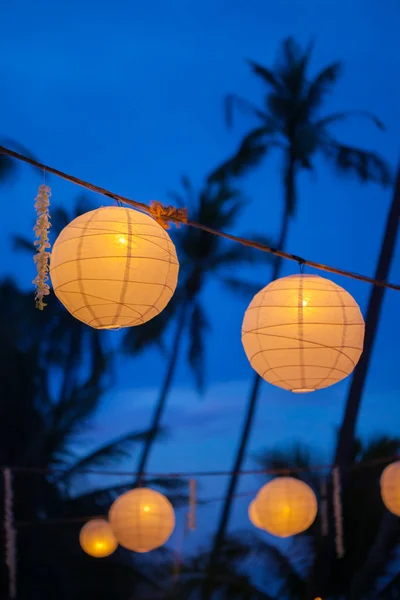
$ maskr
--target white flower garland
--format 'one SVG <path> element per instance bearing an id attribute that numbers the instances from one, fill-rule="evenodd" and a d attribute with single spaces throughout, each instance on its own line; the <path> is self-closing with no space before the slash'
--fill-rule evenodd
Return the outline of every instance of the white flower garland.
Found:
<path id="1" fill-rule="evenodd" d="M 9 573 L 9 595 L 12 599 L 16 597 L 16 536 L 14 527 L 13 508 L 13 501 L 12 478 L 10 469 L 7 468 L 3 470 L 4 484 L 4 519 L 5 541 L 5 560 Z"/>
<path id="2" fill-rule="evenodd" d="M 37 218 L 34 230 L 37 239 L 33 242 L 37 248 L 37 252 L 34 257 L 34 261 L 37 266 L 38 273 L 36 277 L 33 281 L 36 287 L 36 292 L 35 299 L 37 308 L 41 310 L 47 305 L 43 301 L 43 297 L 50 294 L 50 288 L 47 282 L 48 280 L 50 252 L 48 250 L 50 247 L 48 236 L 48 231 L 51 226 L 50 219 L 49 210 L 51 191 L 48 186 L 43 184 L 39 186 L 38 194 L 35 199 L 35 207 L 37 214 Z"/>
<path id="3" fill-rule="evenodd" d="M 336 530 L 336 550 L 338 558 L 342 558 L 345 554 L 343 538 L 342 506 L 341 501 L 341 496 L 340 473 L 339 467 L 335 466 L 332 471 L 333 483 L 333 497 L 334 511 Z"/>

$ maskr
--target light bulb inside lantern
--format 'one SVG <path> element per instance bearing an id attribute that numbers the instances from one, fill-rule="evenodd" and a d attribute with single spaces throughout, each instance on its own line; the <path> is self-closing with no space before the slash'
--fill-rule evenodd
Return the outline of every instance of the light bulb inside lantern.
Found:
<path id="1" fill-rule="evenodd" d="M 143 510 L 145 511 L 143 512 L 149 512 L 150 511 L 150 507 L 149 506 L 145 506 Z"/>
<path id="2" fill-rule="evenodd" d="M 126 237 L 122 236 L 121 235 L 118 239 L 119 242 L 124 245 L 127 244 L 127 240 Z"/>
<path id="3" fill-rule="evenodd" d="M 303 307 L 306 306 L 307 306 L 308 302 L 309 301 L 304 299 L 302 302 Z"/>

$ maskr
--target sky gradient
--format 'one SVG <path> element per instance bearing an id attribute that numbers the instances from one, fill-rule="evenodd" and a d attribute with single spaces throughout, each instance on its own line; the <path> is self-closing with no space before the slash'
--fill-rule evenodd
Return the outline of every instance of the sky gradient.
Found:
<path id="1" fill-rule="evenodd" d="M 272 66 L 281 40 L 290 35 L 303 44 L 315 39 L 313 72 L 331 62 L 343 59 L 343 73 L 333 96 L 326 102 L 326 112 L 363 108 L 376 114 L 387 126 L 383 133 L 365 120 L 355 119 L 335 130 L 341 140 L 380 152 L 395 167 L 400 149 L 398 33 L 400 14 L 397 0 L 354 0 L 350 3 L 343 0 L 230 0 L 123 2 L 92 1 L 60 3 L 22 0 L 0 8 L 1 77 L 4 88 L 0 96 L 1 136 L 12 138 L 27 146 L 42 162 L 142 202 L 158 199 L 167 202 L 166 191 L 179 188 L 181 174 L 187 174 L 198 187 L 208 172 L 235 149 L 241 137 L 252 125 L 250 118 L 238 114 L 233 130 L 228 132 L 223 119 L 223 97 L 229 91 L 262 103 L 262 88 L 245 63 L 246 58 Z M 181 361 L 164 421 L 171 434 L 153 451 L 150 470 L 183 471 L 231 468 L 253 375 L 240 342 L 241 320 L 251 298 L 233 297 L 212 282 L 202 294 L 212 326 L 207 342 L 207 389 L 203 398 L 196 395 L 186 363 Z M 340 177 L 317 160 L 314 173 L 300 175 L 298 212 L 289 234 L 287 250 L 310 259 L 373 276 L 392 191 Z M 294 396 L 264 384 L 259 402 L 247 466 L 253 466 L 252 454 L 264 447 L 272 448 L 302 441 L 312 445 L 317 456 L 330 461 L 336 429 L 342 416 L 348 381 L 310 396 Z M 112 436 L 147 426 L 167 359 L 152 349 L 134 360 L 124 357 L 119 361 L 116 384 L 105 397 L 102 409 L 91 425 L 89 443 L 96 444 Z M 388 290 L 357 430 L 365 440 L 378 433 L 397 434 L 400 420 L 397 340 L 400 335 L 399 294 Z M 1 224 L 1 275 L 12 275 L 27 290 L 34 275 L 33 260 L 12 250 L 11 237 L 16 233 L 31 236 L 34 217 L 33 202 L 40 179 L 25 165 L 20 166 L 17 178 L 1 188 L 4 209 Z M 237 233 L 262 233 L 276 239 L 283 203 L 279 153 L 270 155 L 261 168 L 239 182 L 249 201 Z M 80 190 L 51 176 L 53 205 L 72 205 Z M 332 277 L 355 297 L 364 313 L 370 289 L 368 284 Z M 231 527 L 245 526 L 247 502 L 236 502 Z M 219 511 L 217 505 L 204 509 L 204 531 L 211 530 Z M 222 495 L 225 480 L 205 482 L 205 495 Z M 400 252 L 397 248 L 390 279 L 399 283 Z M 256 274 L 262 286 L 269 282 L 268 267 Z M 242 482 L 242 488 L 257 490 L 258 480 Z M 91 194 L 94 205 L 107 204 L 107 200 Z M 285 275 L 297 271 L 293 264 L 284 264 Z"/>

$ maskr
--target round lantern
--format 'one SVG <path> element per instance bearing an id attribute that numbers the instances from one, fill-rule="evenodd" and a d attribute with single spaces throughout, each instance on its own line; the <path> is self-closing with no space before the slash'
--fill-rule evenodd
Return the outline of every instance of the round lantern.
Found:
<path id="1" fill-rule="evenodd" d="M 259 518 L 258 517 L 255 506 L 255 501 L 253 500 L 249 505 L 248 509 L 248 513 L 249 519 L 253 525 L 257 528 L 262 529 L 262 525 Z"/>
<path id="2" fill-rule="evenodd" d="M 280 477 L 271 481 L 261 488 L 254 502 L 256 517 L 264 530 L 276 536 L 283 538 L 298 534 L 308 529 L 315 519 L 317 512 L 317 501 L 314 493 L 310 487 L 302 481 L 289 477 Z"/>
<path id="3" fill-rule="evenodd" d="M 381 493 L 383 501 L 387 509 L 395 515 L 400 517 L 400 460 L 387 466 L 382 473 L 380 484 L 381 484 Z"/>
<path id="4" fill-rule="evenodd" d="M 62 230 L 51 251 L 50 274 L 54 292 L 60 301 L 75 318 L 96 329 L 114 329 L 139 325 L 155 317 L 166 307 L 176 289 L 179 266 L 175 248 L 167 232 L 152 218 L 144 213 L 121 207 L 103 207 L 78 216 Z"/>
<path id="5" fill-rule="evenodd" d="M 346 377 L 353 371 L 362 353 L 364 336 L 364 321 L 358 305 L 349 293 L 334 283 L 317 275 L 306 275 L 300 274 L 281 278 L 269 284 L 254 297 L 245 314 L 242 326 L 242 342 L 247 356 L 253 369 L 264 379 L 275 386 L 298 393 L 310 392 L 333 385 Z"/>
<path id="6" fill-rule="evenodd" d="M 105 519 L 93 519 L 85 524 L 81 529 L 79 539 L 82 549 L 91 556 L 98 558 L 102 558 L 110 555 L 116 550 L 118 543 L 110 525 Z"/>
<path id="7" fill-rule="evenodd" d="M 111 507 L 109 514 L 109 521 L 120 545 L 130 550 L 141 553 L 148 552 L 163 545 L 169 538 L 175 528 L 175 515 L 172 505 L 164 495 L 148 488 L 137 488 L 118 497 Z"/>

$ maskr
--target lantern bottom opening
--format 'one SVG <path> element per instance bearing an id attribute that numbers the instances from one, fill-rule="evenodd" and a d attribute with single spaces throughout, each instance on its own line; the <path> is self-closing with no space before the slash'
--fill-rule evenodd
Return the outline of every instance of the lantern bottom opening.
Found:
<path id="1" fill-rule="evenodd" d="M 305 393 L 314 392 L 315 390 L 316 389 L 308 388 L 297 388 L 290 390 L 294 393 Z"/>

